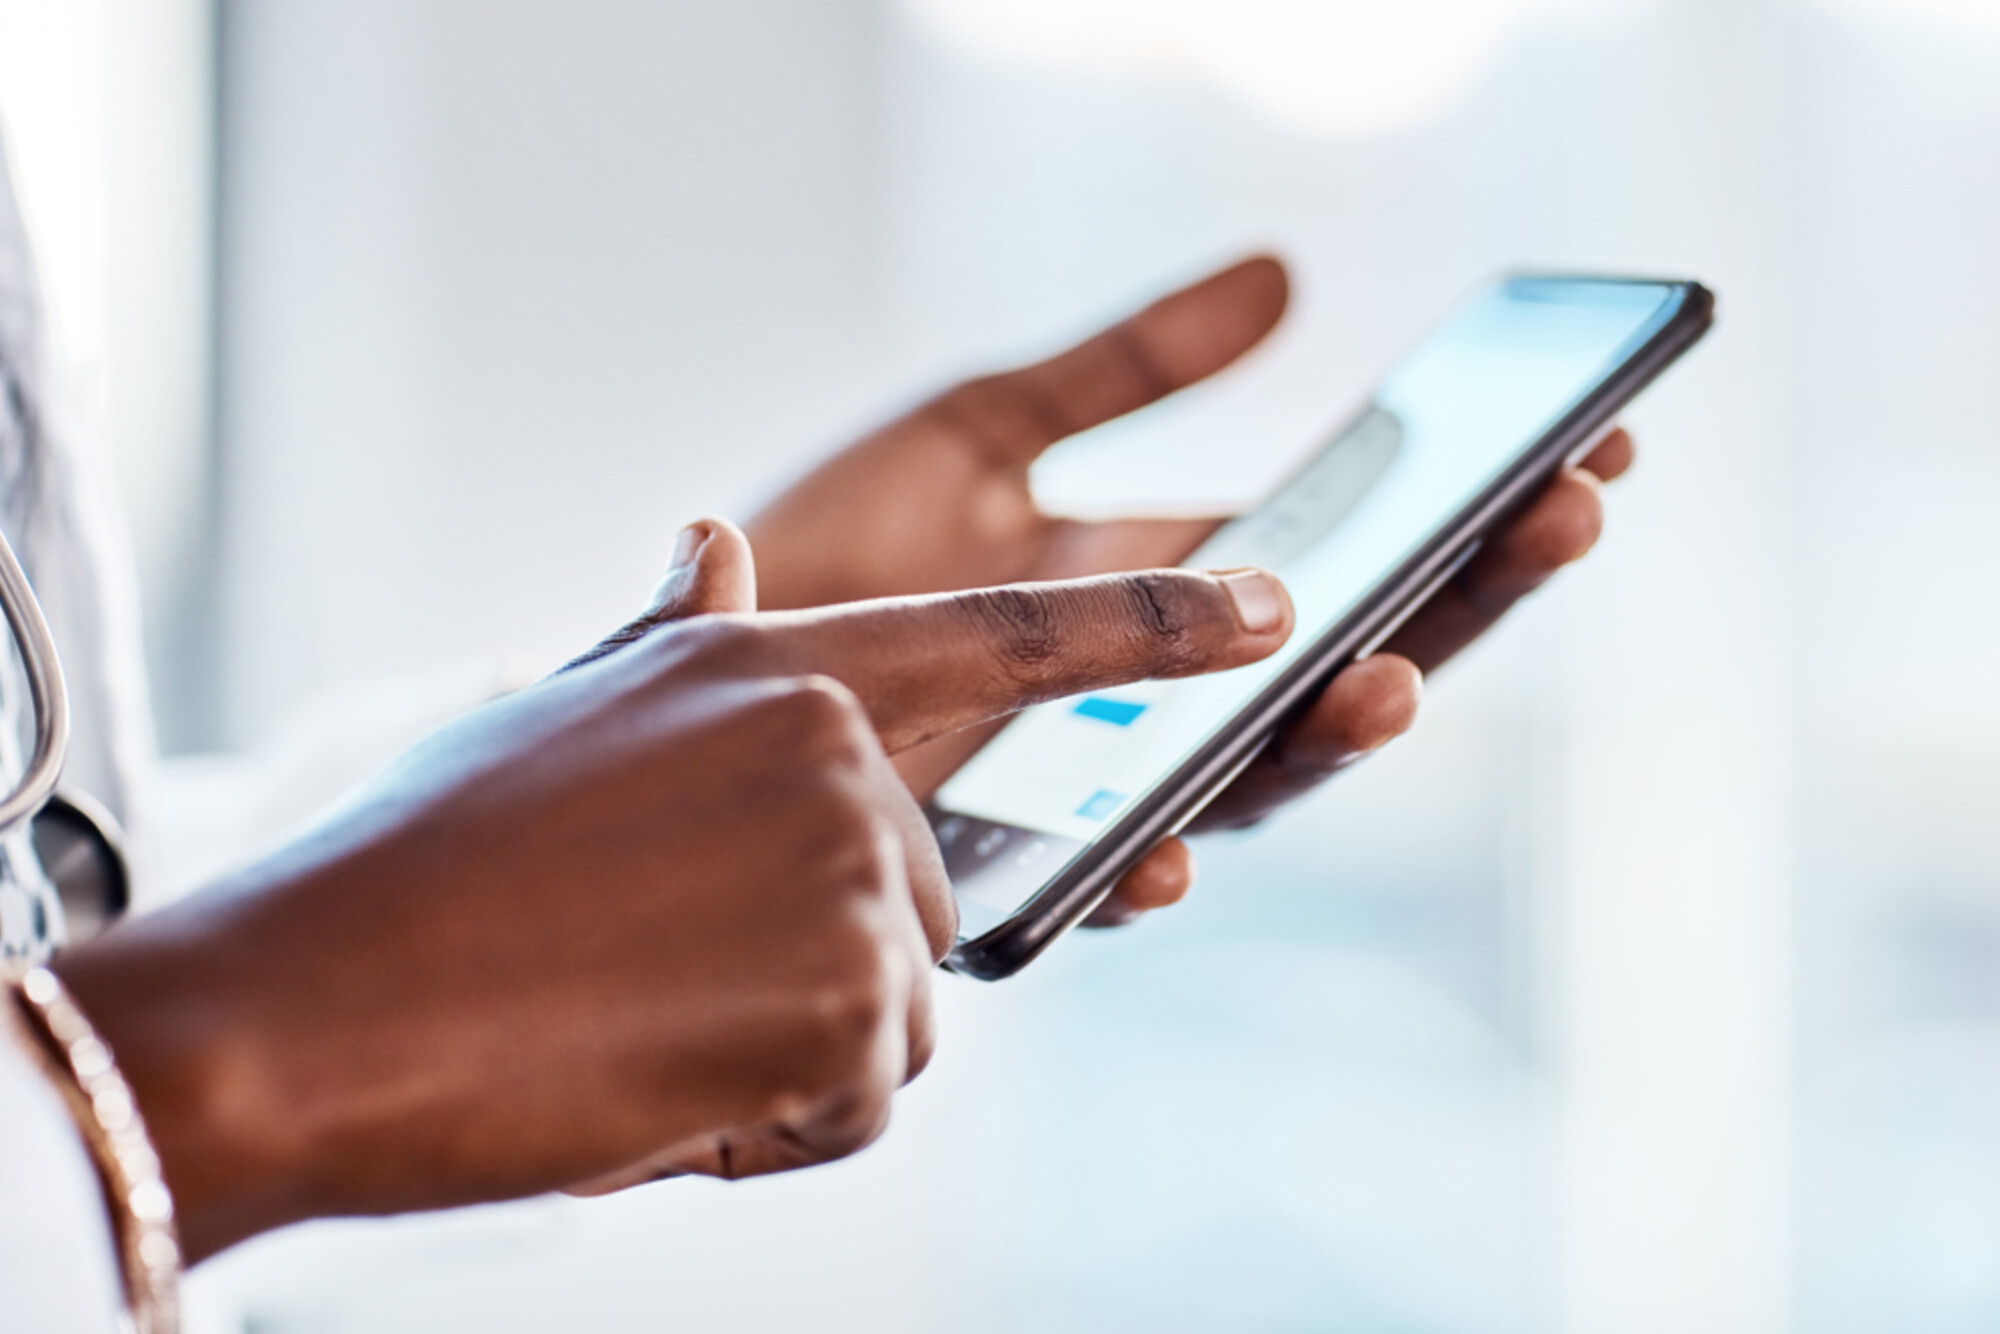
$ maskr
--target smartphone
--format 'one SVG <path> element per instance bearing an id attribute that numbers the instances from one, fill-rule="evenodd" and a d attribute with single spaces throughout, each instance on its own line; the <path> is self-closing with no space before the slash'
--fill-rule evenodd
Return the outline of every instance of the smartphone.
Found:
<path id="1" fill-rule="evenodd" d="M 958 901 L 961 934 L 946 966 L 984 980 L 1012 975 L 1093 910 L 1139 858 L 1194 817 L 1343 667 L 1369 654 L 1567 465 L 1586 453 L 1620 409 L 1702 336 L 1712 321 L 1713 295 L 1695 281 L 1518 274 L 1478 291 L 1390 369 L 1367 402 L 1265 503 L 1222 528 L 1186 562 L 1197 569 L 1261 565 L 1282 577 L 1296 605 L 1297 628 L 1285 647 L 1261 662 L 1208 676 L 1148 682 L 1039 705 L 1016 717 L 936 791 L 927 811 Z"/>

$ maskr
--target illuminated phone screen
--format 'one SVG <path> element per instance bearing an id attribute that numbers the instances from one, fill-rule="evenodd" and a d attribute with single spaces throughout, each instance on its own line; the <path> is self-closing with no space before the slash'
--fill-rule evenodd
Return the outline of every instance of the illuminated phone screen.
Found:
<path id="1" fill-rule="evenodd" d="M 961 935 L 972 938 L 1008 919 L 1127 811 L 1223 729 L 1238 712 L 1574 409 L 1672 316 L 1684 294 L 1676 284 L 1515 278 L 1480 293 L 1392 369 L 1366 407 L 1264 505 L 1227 525 L 1186 561 L 1195 569 L 1262 565 L 1282 577 L 1297 605 L 1297 630 L 1282 650 L 1261 662 L 1210 676 L 1138 684 L 1036 706 L 1018 717 L 938 790 L 930 814 L 961 909 Z"/>

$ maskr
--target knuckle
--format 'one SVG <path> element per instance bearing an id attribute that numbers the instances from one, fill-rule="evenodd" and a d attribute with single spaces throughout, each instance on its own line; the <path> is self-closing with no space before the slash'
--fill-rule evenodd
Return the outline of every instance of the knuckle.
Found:
<path id="1" fill-rule="evenodd" d="M 1163 398 L 1180 387 L 1184 381 L 1164 364 L 1155 343 L 1143 336 L 1135 323 L 1127 321 L 1111 326 L 1098 337 L 1120 372 L 1137 388 L 1137 394 L 1149 401 Z"/>
<path id="2" fill-rule="evenodd" d="M 836 974 L 802 991 L 796 1017 L 800 1047 L 811 1055 L 798 1066 L 806 1086 L 798 1091 L 810 1097 L 854 1092 L 879 1081 L 880 1053 L 891 1026 L 901 1027 L 895 966 L 888 950 L 870 942 L 852 944 L 841 952 L 846 956 Z"/>
<path id="3" fill-rule="evenodd" d="M 892 1090 L 880 1085 L 843 1090 L 820 1099 L 810 1114 L 796 1128 L 786 1128 L 779 1132 L 795 1151 L 793 1157 L 798 1164 L 825 1163 L 849 1157 L 872 1144 L 886 1129 L 889 1119 Z"/>
<path id="4" fill-rule="evenodd" d="M 1063 646 L 1055 594 L 1029 588 L 1005 587 L 982 591 L 959 604 L 981 638 L 994 644 L 998 669 L 1012 681 L 1038 680 L 1061 655 Z"/>
<path id="5" fill-rule="evenodd" d="M 935 1056 L 938 1038 L 934 1025 L 926 1023 L 911 1034 L 905 1078 L 906 1083 L 914 1080 L 926 1070 Z"/>
<path id="6" fill-rule="evenodd" d="M 807 711 L 812 725 L 844 733 L 866 726 L 867 720 L 864 709 L 854 692 L 834 677 L 819 673 L 811 673 L 788 680 L 787 686 L 790 693 L 800 701 L 800 707 Z"/>
<path id="7" fill-rule="evenodd" d="M 827 1131 L 825 1138 L 827 1156 L 830 1160 L 849 1157 L 867 1148 L 883 1135 L 888 1126 L 891 1110 L 891 1095 L 887 1089 L 870 1089 L 865 1095 L 856 1099 L 836 1125 Z"/>
<path id="8" fill-rule="evenodd" d="M 926 1071 L 934 1058 L 936 1050 L 936 1040 L 928 1037 L 921 1041 L 913 1043 L 907 1068 L 905 1082 L 914 1081 Z"/>
<path id="9" fill-rule="evenodd" d="M 804 739 L 834 744 L 858 744 L 868 733 L 868 721 L 865 711 L 853 692 L 834 678 L 819 673 L 782 679 L 772 697 L 771 708 Z"/>
<path id="10" fill-rule="evenodd" d="M 768 742 L 768 753 L 829 777 L 849 775 L 863 767 L 875 742 L 865 710 L 850 690 L 829 676 L 809 675 L 777 679 L 749 706 Z"/>
<path id="11" fill-rule="evenodd" d="M 1134 667 L 1154 676 L 1183 674 L 1203 666 L 1215 644 L 1226 640 L 1235 623 L 1200 578 L 1175 571 L 1154 571 L 1102 579 L 1074 586 L 1022 586 L 988 589 L 961 599 L 957 605 L 980 641 L 991 646 L 995 670 L 1010 687 L 1032 691 L 1074 667 L 1093 664 L 1112 673 Z"/>
<path id="12" fill-rule="evenodd" d="M 1143 637 L 1149 654 L 1161 670 L 1169 672 L 1193 665 L 1199 659 L 1202 633 L 1213 618 L 1196 602 L 1187 578 L 1163 572 L 1151 572 L 1130 576 L 1121 581 L 1123 609 L 1135 633 Z"/>
<path id="13" fill-rule="evenodd" d="M 896 876 L 880 815 L 851 777 L 848 755 L 823 753 L 808 760 L 808 770 L 798 788 L 798 797 L 783 817 L 784 833 L 818 898 L 830 913 L 850 910 L 855 903 L 876 899 L 885 893 Z"/>
<path id="14" fill-rule="evenodd" d="M 837 986 L 822 989 L 813 1002 L 810 1012 L 812 1030 L 830 1052 L 851 1062 L 867 1058 L 878 1046 L 895 1009 L 888 968 L 879 966 L 864 970 Z"/>
<path id="15" fill-rule="evenodd" d="M 984 443 L 1029 433 L 1038 438 L 1055 439 L 1071 433 L 1074 427 L 1057 403 L 1052 401 L 1032 375 L 1009 371 L 971 378 L 952 387 L 932 401 L 930 410 L 948 429 L 963 432 Z"/>

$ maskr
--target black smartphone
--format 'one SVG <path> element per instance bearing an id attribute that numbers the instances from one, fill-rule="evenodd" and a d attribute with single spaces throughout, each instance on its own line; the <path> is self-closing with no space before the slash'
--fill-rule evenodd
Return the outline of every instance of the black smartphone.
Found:
<path id="1" fill-rule="evenodd" d="M 960 907 L 961 936 L 946 963 L 955 971 L 990 980 L 1012 975 L 1091 911 L 1148 849 L 1189 822 L 1342 668 L 1376 648 L 1494 532 L 1594 443 L 1619 409 L 1701 337 L 1712 321 L 1713 296 L 1697 282 L 1521 274 L 1501 279 L 1475 294 L 1389 370 L 1366 405 L 1261 506 L 1226 525 L 1186 562 L 1194 568 L 1266 567 L 1284 579 L 1297 607 L 1297 629 L 1285 648 L 1262 662 L 1210 676 L 1144 683 L 1036 706 L 1014 719 L 938 790 L 927 809 Z"/>

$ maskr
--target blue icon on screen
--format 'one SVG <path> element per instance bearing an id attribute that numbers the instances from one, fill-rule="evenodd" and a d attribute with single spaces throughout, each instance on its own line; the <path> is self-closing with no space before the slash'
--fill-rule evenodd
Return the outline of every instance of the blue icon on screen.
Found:
<path id="1" fill-rule="evenodd" d="M 1076 811 L 1076 815 L 1085 819 L 1102 820 L 1114 812 L 1125 801 L 1125 794 L 1109 790 L 1100 789 L 1087 799 Z"/>
<path id="2" fill-rule="evenodd" d="M 1076 704 L 1073 711 L 1077 715 L 1122 727 L 1130 725 L 1148 709 L 1146 704 L 1095 697 L 1086 697 Z"/>

